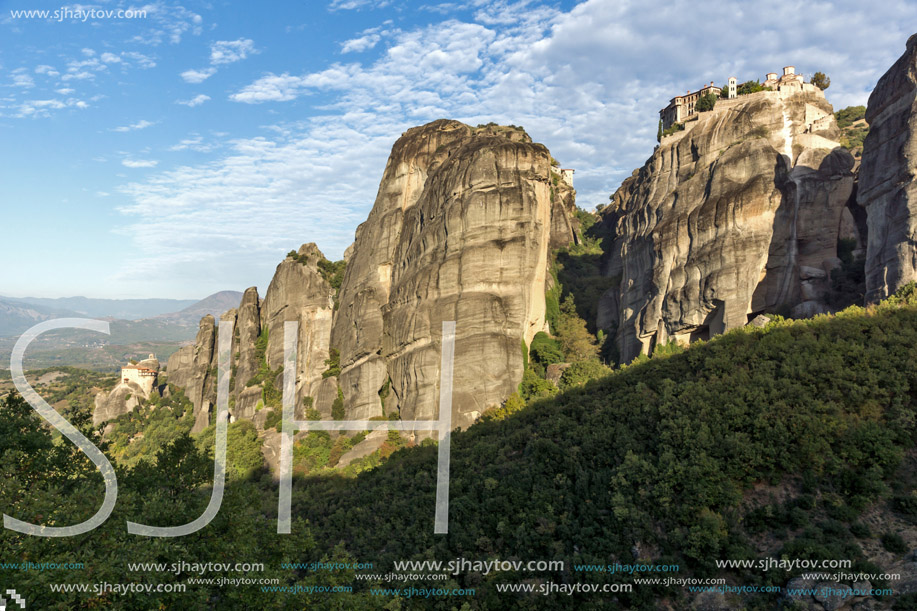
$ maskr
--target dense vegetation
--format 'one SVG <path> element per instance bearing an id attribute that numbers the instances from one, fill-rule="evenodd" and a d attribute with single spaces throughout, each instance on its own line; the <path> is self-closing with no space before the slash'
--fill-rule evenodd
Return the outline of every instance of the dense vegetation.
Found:
<path id="1" fill-rule="evenodd" d="M 763 91 L 766 89 L 758 80 L 749 80 L 737 86 L 737 96 L 746 95 Z"/>
<path id="2" fill-rule="evenodd" d="M 869 127 L 865 120 L 866 106 L 851 106 L 840 110 L 835 113 L 837 124 L 841 131 L 840 145 L 852 152 L 855 157 L 859 158 L 862 153 L 863 143 L 869 131 Z"/>
<path id="3" fill-rule="evenodd" d="M 327 281 L 336 292 L 340 289 L 346 267 L 346 261 L 342 260 L 332 262 L 323 257 L 316 259 L 316 264 L 324 280 Z M 310 263 L 309 255 L 300 255 L 296 250 L 291 250 L 287 256 L 304 265 Z"/>
<path id="4" fill-rule="evenodd" d="M 713 110 L 717 100 L 717 96 L 712 92 L 699 97 L 695 104 L 695 110 L 698 112 L 705 112 Z"/>
<path id="5" fill-rule="evenodd" d="M 660 136 L 663 137 L 674 134 L 679 131 L 684 131 L 685 127 L 683 123 L 675 122 L 663 131 L 662 131 Z"/>
<path id="6" fill-rule="evenodd" d="M 377 572 L 387 572 L 393 560 L 475 558 L 566 559 L 563 574 L 463 573 L 435 586 L 458 584 L 477 588 L 478 595 L 465 599 L 403 600 L 387 608 L 500 609 L 523 605 L 544 608 L 603 608 L 612 601 L 584 595 L 524 598 L 495 592 L 494 583 L 547 579 L 570 582 L 629 581 L 629 576 L 574 572 L 572 563 L 632 562 L 634 558 L 680 563 L 696 575 L 713 574 L 713 560 L 771 556 L 854 559 L 856 570 L 874 570 L 861 548 L 872 540 L 898 558 L 903 552 L 898 524 L 917 521 L 913 450 L 917 415 L 917 290 L 912 286 L 876 308 L 852 307 L 838 314 L 801 321 L 777 319 L 763 329 L 740 329 L 684 349 L 669 347 L 669 354 L 645 357 L 600 379 L 544 399 L 519 400 L 453 437 L 449 536 L 432 535 L 437 452 L 427 444 L 393 451 L 377 468 L 357 475 L 304 476 L 294 481 L 293 535 L 275 535 L 276 488 L 257 460 L 259 440 L 244 423 L 230 427 L 229 484 L 220 514 L 208 528 L 181 539 L 151 540 L 126 534 L 124 520 L 163 525 L 180 524 L 199 516 L 209 496 L 209 430 L 196 441 L 182 433 L 149 460 L 117 467 L 121 489 L 116 514 L 97 531 L 71 539 L 39 539 L 2 531 L 0 552 L 5 560 L 84 561 L 88 571 L 15 573 L 15 582 L 38 608 L 120 607 L 147 610 L 154 603 L 199 608 L 381 608 L 392 600 L 368 595 L 366 582 L 353 580 L 353 572 L 281 571 L 280 562 L 338 558 L 374 562 Z M 87 518 L 102 499 L 100 478 L 73 445 L 55 443 L 28 406 L 12 394 L 0 406 L 0 460 L 3 512 L 25 520 L 66 524 Z M 176 559 L 265 562 L 264 576 L 279 576 L 285 584 L 353 584 L 355 594 L 272 597 L 253 587 L 192 586 L 180 596 L 49 594 L 47 582 L 183 582 L 189 574 L 128 573 L 124 563 Z M 644 586 L 616 599 L 620 607 L 655 609 L 657 598 L 666 596 L 678 609 L 686 604 L 680 591 Z M 720 573 L 743 585 L 785 584 L 792 572 Z M 551 361 L 565 350 L 556 338 L 542 337 L 529 348 L 532 360 Z M 298 450 L 301 458 L 331 463 L 330 439 Z M 732 602 L 750 609 L 772 609 L 777 596 L 760 594 Z M 866 511 L 883 511 L 888 527 L 873 532 L 860 520 Z M 100 444 L 86 417 L 71 417 Z"/>

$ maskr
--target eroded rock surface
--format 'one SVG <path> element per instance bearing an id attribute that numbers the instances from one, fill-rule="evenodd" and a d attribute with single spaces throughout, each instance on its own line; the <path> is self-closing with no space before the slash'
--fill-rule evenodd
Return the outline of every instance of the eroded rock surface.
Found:
<path id="1" fill-rule="evenodd" d="M 743 326 L 761 312 L 787 310 L 801 305 L 808 315 L 826 310 L 825 297 L 829 287 L 827 270 L 836 262 L 838 236 L 851 227 L 846 209 L 853 187 L 853 159 L 840 145 L 832 108 L 817 88 L 807 85 L 796 91 L 767 91 L 718 102 L 713 111 L 701 113 L 681 131 L 665 138 L 645 165 L 622 183 L 605 212 L 603 222 L 613 241 L 605 272 L 617 282 L 600 300 L 597 326 L 615 331 L 620 353 L 625 362 L 670 340 L 686 342 Z"/>
<path id="2" fill-rule="evenodd" d="M 868 229 L 866 268 L 866 300 L 874 303 L 893 293 L 904 284 L 917 279 L 917 162 L 917 34 L 908 39 L 906 52 L 880 79 L 869 99 L 866 115 L 870 130 L 865 140 L 859 176 L 858 203 L 866 208 Z"/>

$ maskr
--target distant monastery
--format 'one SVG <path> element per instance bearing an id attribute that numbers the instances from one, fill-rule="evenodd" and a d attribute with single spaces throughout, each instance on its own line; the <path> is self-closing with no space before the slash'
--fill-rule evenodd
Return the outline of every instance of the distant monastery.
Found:
<path id="1" fill-rule="evenodd" d="M 129 364 L 122 367 L 121 372 L 121 384 L 128 386 L 134 384 L 142 390 L 144 398 L 148 399 L 156 383 L 160 365 L 154 354 L 150 354 L 148 358 L 136 364 Z"/>
<path id="2" fill-rule="evenodd" d="M 688 92 L 684 95 L 672 98 L 667 106 L 659 111 L 663 129 L 668 129 L 673 123 L 682 123 L 691 117 L 696 115 L 695 105 L 700 98 L 711 93 L 717 97 L 721 97 L 722 89 L 711 83 L 694 92 Z M 768 89 L 776 91 L 793 92 L 803 91 L 810 87 L 815 89 L 814 85 L 804 83 L 802 75 L 795 73 L 795 66 L 785 66 L 783 70 L 783 75 L 778 77 L 776 72 L 767 73 L 763 86 Z M 728 78 L 728 98 L 732 99 L 737 97 L 737 78 L 733 76 Z"/>

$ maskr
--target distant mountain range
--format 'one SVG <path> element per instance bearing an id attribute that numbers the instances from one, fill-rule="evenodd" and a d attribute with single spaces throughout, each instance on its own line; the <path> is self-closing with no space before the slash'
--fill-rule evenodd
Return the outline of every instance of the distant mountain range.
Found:
<path id="1" fill-rule="evenodd" d="M 156 318 L 179 321 L 193 325 L 196 329 L 201 318 L 209 314 L 219 319 L 220 314 L 228 310 L 239 306 L 243 293 L 236 291 L 221 291 L 196 302 L 192 302 L 181 310 L 159 314 Z"/>
<path id="2" fill-rule="evenodd" d="M 127 358 L 142 357 L 151 352 L 165 358 L 183 344 L 194 339 L 200 319 L 209 313 L 217 317 L 223 312 L 239 305 L 243 293 L 235 291 L 220 291 L 201 300 L 145 299 L 97 299 L 78 297 L 54 299 L 0 297 L 0 369 L 7 369 L 12 347 L 19 335 L 35 324 L 47 320 L 64 317 L 105 319 L 111 321 L 111 335 L 106 337 L 88 331 L 62 330 L 43 335 L 30 348 L 27 357 L 27 367 L 32 368 L 63 365 L 79 366 L 96 369 L 114 369 Z"/>
<path id="3" fill-rule="evenodd" d="M 99 299 L 80 296 L 59 298 L 43 298 L 29 297 L 19 298 L 0 296 L 0 300 L 25 307 L 41 308 L 48 312 L 69 315 L 76 315 L 100 318 L 109 318 L 127 320 L 136 320 L 179 311 L 200 302 L 193 299 Z"/>

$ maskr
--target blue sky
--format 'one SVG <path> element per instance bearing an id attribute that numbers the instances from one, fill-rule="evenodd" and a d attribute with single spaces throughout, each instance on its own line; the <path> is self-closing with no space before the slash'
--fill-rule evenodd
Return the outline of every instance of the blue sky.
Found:
<path id="1" fill-rule="evenodd" d="M 0 277 L 1 295 L 200 298 L 216 291 L 257 285 L 263 295 L 274 269 L 287 251 L 314 240 L 330 259 L 339 258 L 371 208 L 390 147 L 406 128 L 446 116 L 473 124 L 493 121 L 523 125 L 536 141 L 545 143 L 564 167 L 575 168 L 579 205 L 590 209 L 602 201 L 653 152 L 659 108 L 674 94 L 735 75 L 744 81 L 793 63 L 805 75 L 821 69 L 833 79 L 826 95 L 836 108 L 865 103 L 876 81 L 903 51 L 917 3 L 899 0 L 879 3 L 772 0 L 766 3 L 640 0 L 416 2 L 392 0 L 337 0 L 322 2 L 103 2 L 73 6 L 37 0 L 0 1 L 0 193 L 5 261 Z M 19 10 L 50 10 L 50 18 L 15 16 Z M 130 18 L 116 11 L 145 11 L 145 18 Z"/>

